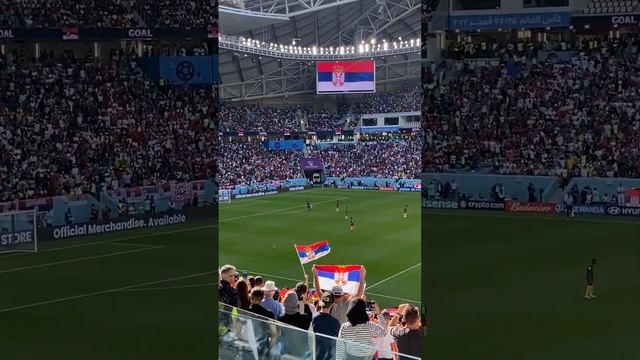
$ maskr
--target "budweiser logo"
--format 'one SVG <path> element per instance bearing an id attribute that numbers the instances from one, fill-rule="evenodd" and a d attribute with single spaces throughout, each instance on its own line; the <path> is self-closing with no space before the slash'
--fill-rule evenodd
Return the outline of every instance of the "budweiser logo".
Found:
<path id="1" fill-rule="evenodd" d="M 555 211 L 555 205 L 551 203 L 529 203 L 511 202 L 507 202 L 507 211 L 512 212 L 521 212 L 544 213 L 551 213 Z"/>

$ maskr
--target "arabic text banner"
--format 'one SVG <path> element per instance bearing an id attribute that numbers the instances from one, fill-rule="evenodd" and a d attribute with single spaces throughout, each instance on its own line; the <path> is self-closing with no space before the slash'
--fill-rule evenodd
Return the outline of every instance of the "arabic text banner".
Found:
<path id="1" fill-rule="evenodd" d="M 486 29 L 533 28 L 543 28 L 550 27 L 554 28 L 569 27 L 571 24 L 571 12 L 550 12 L 548 13 L 505 14 L 492 15 L 488 14 L 482 15 L 458 15 L 449 17 L 449 29 L 468 30 Z"/>
<path id="2" fill-rule="evenodd" d="M 319 94 L 326 93 L 370 93 L 375 92 L 375 62 L 372 60 L 365 60 L 361 61 L 347 61 L 317 62 L 317 91 Z"/>

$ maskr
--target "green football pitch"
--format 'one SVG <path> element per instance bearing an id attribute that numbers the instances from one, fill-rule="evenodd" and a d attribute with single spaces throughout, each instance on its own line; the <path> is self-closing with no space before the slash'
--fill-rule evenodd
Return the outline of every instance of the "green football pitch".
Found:
<path id="1" fill-rule="evenodd" d="M 559 216 L 510 215 L 487 212 L 427 210 L 423 215 L 424 272 L 423 297 L 428 308 L 429 330 L 425 342 L 425 359 L 532 359 L 555 360 L 578 359 L 640 359 L 640 222 L 621 219 L 579 217 L 569 220 Z M 598 260 L 595 269 L 595 300 L 583 299 L 586 267 L 594 256 Z"/>
<path id="2" fill-rule="evenodd" d="M 292 244 L 308 244 L 324 240 L 329 242 L 331 249 L 329 254 L 304 266 L 312 282 L 311 264 L 326 264 L 337 265 L 360 264 L 365 265 L 367 286 L 365 293 L 370 300 L 375 300 L 383 307 L 391 307 L 407 302 L 419 305 L 421 265 L 420 244 L 420 193 L 381 192 L 365 190 L 342 190 L 324 188 L 235 201 L 220 205 L 220 235 L 219 265 L 231 264 L 251 275 L 262 274 L 265 280 L 274 280 L 278 287 L 294 287 L 296 282 L 303 280 L 303 271 Z M 350 232 L 349 221 L 344 218 L 345 206 L 353 217 L 356 229 Z M 403 219 L 403 208 L 408 205 L 408 217 Z M 307 211 L 306 200 L 311 200 L 313 207 Z M 340 211 L 336 212 L 336 200 L 339 200 Z"/>
<path id="3" fill-rule="evenodd" d="M 0 254 L 0 359 L 41 359 L 46 360 L 93 359 L 210 359 L 214 353 L 217 272 L 215 264 L 217 226 L 214 219 L 178 226 L 142 230 L 42 243 L 37 254 Z"/>

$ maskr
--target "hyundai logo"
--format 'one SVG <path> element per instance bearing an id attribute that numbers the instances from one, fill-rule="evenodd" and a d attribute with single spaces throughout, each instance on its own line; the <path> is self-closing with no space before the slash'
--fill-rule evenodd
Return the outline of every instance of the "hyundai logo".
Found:
<path id="1" fill-rule="evenodd" d="M 611 215 L 619 215 L 621 213 L 621 209 L 617 206 L 610 206 L 607 210 L 607 212 Z"/>

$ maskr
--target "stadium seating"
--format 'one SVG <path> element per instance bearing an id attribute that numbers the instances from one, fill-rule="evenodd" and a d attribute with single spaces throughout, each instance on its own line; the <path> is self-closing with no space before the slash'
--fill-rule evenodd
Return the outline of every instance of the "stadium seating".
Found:
<path id="1" fill-rule="evenodd" d="M 150 27 L 181 28 L 204 27 L 214 23 L 217 18 L 217 0 L 191 0 L 187 1 L 171 0 L 152 1 L 148 0 L 40 0 L 36 1 L 20 0 L 0 0 L 0 27 L 17 28 L 54 28 L 69 25 L 76 25 L 86 27 Z"/>
<path id="2" fill-rule="evenodd" d="M 634 11 L 638 6 L 638 0 L 622 0 L 618 1 L 604 0 L 591 0 L 587 5 L 587 6 L 584 10 L 584 14 L 599 14 L 622 13 L 629 13 Z"/>
<path id="3" fill-rule="evenodd" d="M 445 79 L 429 90 L 425 96 L 423 123 L 425 132 L 423 164 L 425 171 L 468 171 L 526 175 L 561 175 L 566 171 L 566 177 L 640 177 L 640 140 L 636 135 L 640 129 L 640 79 L 632 75 L 640 70 L 640 61 L 637 55 L 639 37 L 635 35 L 625 40 L 603 40 L 590 49 L 585 41 L 571 45 L 582 52 L 573 57 L 569 63 L 516 63 L 512 57 L 495 65 L 487 63 L 463 70 L 453 67 L 441 68 L 447 75 L 435 77 Z"/>
<path id="4" fill-rule="evenodd" d="M 352 126 L 356 122 L 360 115 L 401 112 L 415 112 L 420 111 L 421 101 L 421 90 L 420 85 L 406 86 L 396 91 L 364 96 L 363 102 L 358 102 L 336 113 L 330 113 L 325 111 L 315 112 L 308 106 L 279 107 L 255 105 L 241 106 L 233 106 L 227 102 L 222 102 L 220 117 L 222 121 L 220 125 L 222 131 L 281 131 L 286 128 L 293 131 L 310 130 L 316 131 L 341 129 Z"/>
<path id="5" fill-rule="evenodd" d="M 225 141 L 220 144 L 220 158 L 219 179 L 221 186 L 226 187 L 234 185 L 249 184 L 300 178 L 304 178 L 299 162 L 302 157 L 319 157 L 323 163 L 326 176 L 331 177 L 365 177 L 397 179 L 403 178 L 410 179 L 418 178 L 420 170 L 420 148 L 421 144 L 417 135 L 407 135 L 402 138 L 385 141 L 372 141 L 353 144 L 327 145 L 323 144 L 306 146 L 307 155 L 300 151 L 269 151 L 260 141 Z"/>
<path id="6" fill-rule="evenodd" d="M 216 108 L 212 89 L 193 89 L 158 87 L 145 76 L 133 59 L 115 50 L 109 60 L 101 63 L 75 57 L 66 52 L 57 57 L 45 52 L 39 60 L 21 58 L 12 54 L 0 57 L 0 202 L 68 194 L 92 193 L 129 186 L 154 185 L 167 181 L 188 181 L 202 179 L 213 179 L 215 172 L 217 133 L 215 129 Z"/>

